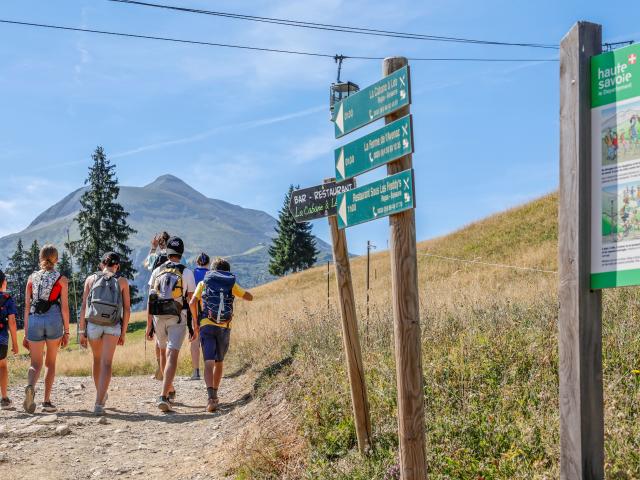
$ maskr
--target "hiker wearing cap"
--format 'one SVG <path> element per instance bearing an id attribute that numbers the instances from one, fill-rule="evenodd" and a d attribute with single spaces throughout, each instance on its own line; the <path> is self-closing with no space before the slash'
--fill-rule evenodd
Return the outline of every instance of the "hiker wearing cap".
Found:
<path id="1" fill-rule="evenodd" d="M 7 282 L 6 275 L 0 269 L 0 395 L 0 410 L 12 408 L 13 403 L 8 396 L 8 366 L 7 357 L 9 346 L 9 337 L 11 337 L 11 350 L 14 355 L 19 354 L 19 346 L 17 336 L 17 330 L 16 321 L 17 309 L 14 300 L 7 292 Z"/>
<path id="2" fill-rule="evenodd" d="M 210 262 L 210 258 L 206 253 L 202 252 L 196 259 L 197 266 L 194 270 L 194 274 L 195 284 L 198 285 L 204 278 L 204 277 L 209 270 Z M 199 367 L 200 361 L 200 343 L 197 335 L 192 342 L 190 347 L 193 370 L 191 380 L 201 380 Z"/>
<path id="3" fill-rule="evenodd" d="M 167 249 L 168 261 L 156 268 L 152 273 L 149 283 L 148 314 L 146 337 L 150 341 L 155 335 L 156 343 L 160 349 L 162 366 L 164 371 L 162 391 L 156 406 L 163 412 L 168 412 L 172 410 L 170 403 L 175 399 L 175 389 L 173 385 L 177 367 L 179 351 L 184 341 L 188 328 L 190 341 L 194 340 L 195 336 L 191 316 L 187 314 L 189 302 L 195 289 L 195 282 L 193 272 L 180 263 L 184 250 L 184 245 L 181 239 L 177 237 L 171 237 L 167 243 Z"/>
<path id="4" fill-rule="evenodd" d="M 91 347 L 93 358 L 92 374 L 96 390 L 96 397 L 94 409 L 94 415 L 104 415 L 108 389 L 112 375 L 112 362 L 117 345 L 124 345 L 127 328 L 130 316 L 130 296 L 129 285 L 126 279 L 117 275 L 120 267 L 120 256 L 114 252 L 108 252 L 103 257 L 100 264 L 102 270 L 91 275 L 85 280 L 80 317 L 79 332 L 81 346 L 86 348 L 88 342 Z"/>
<path id="5" fill-rule="evenodd" d="M 144 267 L 151 272 L 156 268 L 167 261 L 168 259 L 166 252 L 166 244 L 170 237 L 170 236 L 165 230 L 161 233 L 157 233 L 151 241 L 151 247 L 149 252 L 143 263 Z M 154 376 L 155 380 L 162 380 L 163 376 L 160 357 L 160 349 L 156 344 L 155 351 L 157 366 Z"/>
<path id="6" fill-rule="evenodd" d="M 198 284 L 190 304 L 192 315 L 198 319 L 196 331 L 199 335 L 205 363 L 204 368 L 204 375 L 208 396 L 207 412 L 214 412 L 217 408 L 219 402 L 217 393 L 223 374 L 223 362 L 229 346 L 234 299 L 238 297 L 249 301 L 254 300 L 252 294 L 244 290 L 237 284 L 235 275 L 230 272 L 230 262 L 218 257 L 213 263 L 212 268 Z M 200 309 L 196 307 L 200 302 Z"/>
<path id="7" fill-rule="evenodd" d="M 68 279 L 55 270 L 58 259 L 58 252 L 54 245 L 45 245 L 40 251 L 39 255 L 40 269 L 30 275 L 26 286 L 25 295 L 24 328 L 26 333 L 22 345 L 29 350 L 31 363 L 28 373 L 28 384 L 25 389 L 25 397 L 23 405 L 26 412 L 32 414 L 36 411 L 35 394 L 35 387 L 38 381 L 43 364 L 43 357 L 46 368 L 44 397 L 41 410 L 48 413 L 57 412 L 56 408 L 51 401 L 51 394 L 55 376 L 55 369 L 58 349 L 67 347 L 69 340 L 69 316 L 68 293 Z"/>

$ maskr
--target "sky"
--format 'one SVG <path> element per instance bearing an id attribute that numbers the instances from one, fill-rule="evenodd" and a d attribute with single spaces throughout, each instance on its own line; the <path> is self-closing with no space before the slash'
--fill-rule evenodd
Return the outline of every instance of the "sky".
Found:
<path id="1" fill-rule="evenodd" d="M 334 175 L 333 149 L 358 135 L 336 141 L 328 109 L 329 85 L 336 79 L 337 67 L 332 59 L 163 42 L 0 24 L 0 167 L 0 236 L 22 230 L 41 212 L 83 184 L 94 148 L 101 144 L 115 165 L 121 185 L 144 186 L 163 174 L 175 174 L 207 196 L 278 215 L 288 185 L 313 186 Z M 417 239 L 422 240 L 445 234 L 485 216 L 525 202 L 558 188 L 559 67 L 557 62 L 416 62 L 411 63 Z M 504 1 L 436 0 L 431 2 L 343 0 L 269 1 L 157 0 L 162 3 L 228 12 L 417 33 L 504 41 L 557 44 L 577 19 L 603 24 L 603 41 L 640 40 L 636 17 L 594 1 Z M 461 44 L 375 37 L 286 27 L 95 0 L 1 0 L 0 19 L 255 46 L 358 56 L 461 57 L 557 59 L 557 50 Z M 380 220 L 347 229 L 349 250 L 360 255 L 369 239 L 381 250 L 388 246 L 388 221 Z M 381 60 L 346 59 L 341 76 L 364 87 L 381 78 Z M 329 242 L 327 223 L 324 219 L 313 222 L 315 234 Z M 359 186 L 386 175 L 384 167 L 358 178 Z M 382 126 L 379 122 L 360 133 Z"/>

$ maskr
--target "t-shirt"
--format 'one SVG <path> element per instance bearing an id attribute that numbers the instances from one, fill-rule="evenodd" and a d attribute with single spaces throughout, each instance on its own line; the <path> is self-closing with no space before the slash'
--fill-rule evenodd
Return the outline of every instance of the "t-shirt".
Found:
<path id="1" fill-rule="evenodd" d="M 231 328 L 231 320 L 226 322 L 216 323 L 211 320 L 206 318 L 200 320 L 200 326 L 212 325 L 224 328 Z M 197 286 L 194 295 L 200 301 L 200 305 L 202 309 L 202 294 L 205 288 L 205 284 L 202 280 Z M 243 297 L 245 293 L 244 289 L 236 283 L 235 283 L 232 290 L 232 295 L 235 297 Z"/>
<path id="2" fill-rule="evenodd" d="M 3 310 L 7 317 L 10 315 L 17 315 L 17 310 L 16 305 L 14 300 L 11 296 L 4 304 Z M 0 332 L 0 345 L 9 345 L 9 329 L 7 328 L 2 332 Z M 0 292 L 1 295 L 6 292 Z"/>
<path id="3" fill-rule="evenodd" d="M 189 269 L 185 267 L 182 274 L 183 292 L 184 297 L 187 298 L 187 294 L 195 291 L 196 286 L 193 272 Z M 159 267 L 152 271 L 151 277 L 148 284 L 149 287 L 152 288 L 154 284 L 160 270 L 160 267 Z M 186 319 L 187 310 L 182 310 L 181 315 L 183 320 L 187 320 Z M 157 318 L 168 318 L 172 316 L 161 315 L 163 316 L 157 316 Z"/>
<path id="4" fill-rule="evenodd" d="M 202 267 L 196 267 L 194 270 L 194 276 L 196 284 L 196 285 L 200 283 L 204 278 L 204 277 L 209 270 L 208 268 Z"/>

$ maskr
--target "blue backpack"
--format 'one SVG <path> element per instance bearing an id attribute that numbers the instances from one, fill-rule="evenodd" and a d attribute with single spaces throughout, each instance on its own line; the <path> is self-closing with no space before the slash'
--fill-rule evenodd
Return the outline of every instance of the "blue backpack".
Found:
<path id="1" fill-rule="evenodd" d="M 232 291 L 236 281 L 235 275 L 229 272 L 223 271 L 214 270 L 207 272 L 203 280 L 204 286 L 202 296 L 202 306 L 201 319 L 207 318 L 215 323 L 222 323 L 231 320 L 233 313 L 233 309 L 234 297 Z"/>
<path id="2" fill-rule="evenodd" d="M 9 300 L 11 298 L 9 294 L 3 293 L 0 297 L 0 334 L 3 334 L 8 328 L 8 316 L 6 304 Z"/>

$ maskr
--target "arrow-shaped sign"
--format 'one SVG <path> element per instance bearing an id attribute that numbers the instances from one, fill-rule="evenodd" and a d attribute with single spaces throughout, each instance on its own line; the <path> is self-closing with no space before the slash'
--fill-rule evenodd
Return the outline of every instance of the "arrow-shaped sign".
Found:
<path id="1" fill-rule="evenodd" d="M 399 119 L 371 133 L 342 146 L 334 151 L 335 169 L 335 175 L 338 180 L 354 177 L 372 169 L 396 160 L 413 152 L 412 124 L 411 115 Z"/>
<path id="2" fill-rule="evenodd" d="M 343 103 L 341 102 L 339 106 L 338 113 L 337 112 L 335 123 L 341 133 L 344 133 L 344 112 Z"/>

